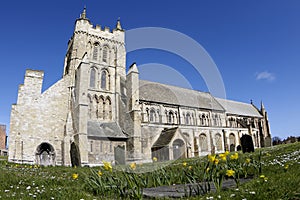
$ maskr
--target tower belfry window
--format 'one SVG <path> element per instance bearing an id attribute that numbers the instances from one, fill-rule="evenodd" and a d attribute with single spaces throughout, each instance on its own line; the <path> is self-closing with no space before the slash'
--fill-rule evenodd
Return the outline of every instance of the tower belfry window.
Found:
<path id="1" fill-rule="evenodd" d="M 97 44 L 95 44 L 93 50 L 93 57 L 92 55 L 93 60 L 98 60 L 98 51 L 99 45 Z"/>
<path id="2" fill-rule="evenodd" d="M 108 47 L 106 46 L 104 46 L 103 51 L 102 60 L 103 62 L 107 62 L 108 60 Z"/>

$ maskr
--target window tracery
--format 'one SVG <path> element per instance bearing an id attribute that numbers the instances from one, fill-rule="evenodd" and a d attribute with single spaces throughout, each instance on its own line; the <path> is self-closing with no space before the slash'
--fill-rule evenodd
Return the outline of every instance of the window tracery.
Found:
<path id="1" fill-rule="evenodd" d="M 98 60 L 99 45 L 99 43 L 95 43 L 93 47 L 93 51 L 92 58 L 94 60 Z"/>
<path id="2" fill-rule="evenodd" d="M 199 144 L 201 151 L 207 151 L 208 149 L 208 144 L 207 146 L 208 143 L 206 134 L 202 133 L 203 134 L 200 134 L 199 140 Z"/>
<path id="3" fill-rule="evenodd" d="M 95 88 L 96 86 L 96 69 L 95 68 L 91 68 L 90 73 L 90 85 L 89 83 L 90 88 Z"/>
<path id="4" fill-rule="evenodd" d="M 108 50 L 109 52 L 108 46 L 104 46 L 103 48 L 102 61 L 107 63 L 108 61 Z"/>

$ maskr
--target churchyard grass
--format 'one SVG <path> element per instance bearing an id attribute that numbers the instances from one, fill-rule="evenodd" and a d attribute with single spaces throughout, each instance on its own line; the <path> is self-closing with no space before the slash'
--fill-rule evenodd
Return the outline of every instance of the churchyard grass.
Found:
<path id="1" fill-rule="evenodd" d="M 257 149 L 254 153 L 238 154 L 231 153 L 227 155 L 223 154 L 210 156 L 201 158 L 183 159 L 172 162 L 156 162 L 149 164 L 138 164 L 132 163 L 126 166 L 112 166 L 108 163 L 101 167 L 90 168 L 86 167 L 79 167 L 75 168 L 65 167 L 44 167 L 9 163 L 5 160 L 0 160 L 0 199 L 92 199 L 139 199 L 143 198 L 142 192 L 143 188 L 177 184 L 194 183 L 194 192 L 199 195 L 193 198 L 188 191 L 185 199 L 300 199 L 300 143 L 293 144 L 281 145 L 267 148 Z M 223 189 L 222 184 L 225 179 L 231 179 L 235 180 L 235 184 L 230 188 Z M 249 178 L 247 182 L 240 184 L 239 180 L 245 177 Z M 211 190 L 215 187 L 216 191 Z"/>

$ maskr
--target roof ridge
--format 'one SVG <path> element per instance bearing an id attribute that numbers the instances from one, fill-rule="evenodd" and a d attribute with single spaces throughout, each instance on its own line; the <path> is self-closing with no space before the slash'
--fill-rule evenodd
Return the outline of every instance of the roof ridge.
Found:
<path id="1" fill-rule="evenodd" d="M 248 103 L 235 100 L 229 99 L 225 99 L 217 97 L 213 97 L 218 101 L 219 100 L 224 100 L 230 102 L 244 104 L 249 105 L 253 105 L 250 103 Z"/>
<path id="2" fill-rule="evenodd" d="M 180 89 L 188 90 L 189 91 L 201 93 L 208 94 L 212 96 L 210 92 L 208 92 L 192 89 L 186 88 L 178 86 L 168 84 L 157 82 L 147 80 L 143 80 L 141 79 L 138 81 L 142 82 L 140 81 L 145 82 L 152 83 L 165 86 L 172 87 Z"/>

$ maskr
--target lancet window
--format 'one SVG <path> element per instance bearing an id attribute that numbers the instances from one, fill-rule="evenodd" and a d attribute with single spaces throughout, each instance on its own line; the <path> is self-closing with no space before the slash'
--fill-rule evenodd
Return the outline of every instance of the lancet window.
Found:
<path id="1" fill-rule="evenodd" d="M 88 113 L 89 118 L 93 120 L 99 120 L 97 119 L 104 120 L 112 120 L 112 105 L 110 97 L 106 96 L 108 97 L 105 98 L 102 96 L 97 97 L 96 95 L 93 97 L 92 98 L 89 94 L 88 96 L 89 100 Z"/>

